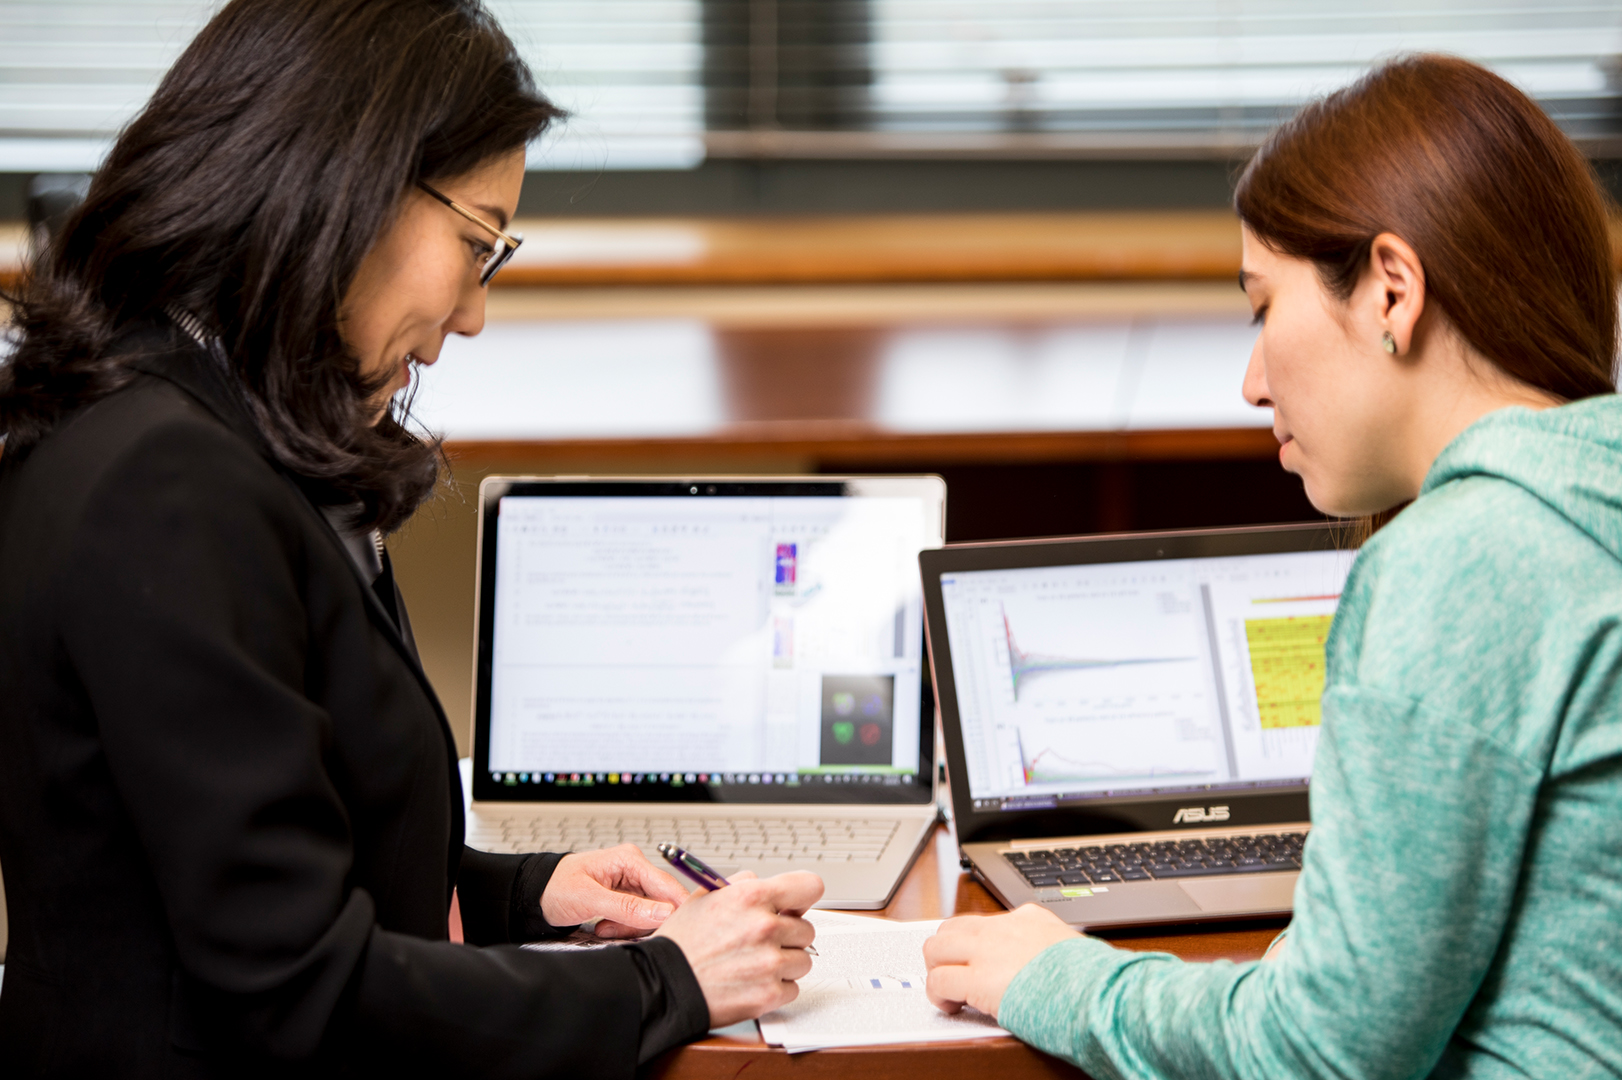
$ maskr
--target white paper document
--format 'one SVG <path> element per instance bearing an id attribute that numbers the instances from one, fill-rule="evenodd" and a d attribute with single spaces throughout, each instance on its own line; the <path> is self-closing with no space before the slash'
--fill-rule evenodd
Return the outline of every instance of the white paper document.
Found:
<path id="1" fill-rule="evenodd" d="M 814 909 L 805 916 L 817 927 L 812 971 L 799 981 L 800 995 L 794 1002 L 759 1019 L 763 1039 L 792 1053 L 830 1047 L 967 1040 L 1008 1034 L 990 1018 L 969 1007 L 955 1015 L 944 1014 L 927 1000 L 922 946 L 941 921 L 895 922 Z"/>

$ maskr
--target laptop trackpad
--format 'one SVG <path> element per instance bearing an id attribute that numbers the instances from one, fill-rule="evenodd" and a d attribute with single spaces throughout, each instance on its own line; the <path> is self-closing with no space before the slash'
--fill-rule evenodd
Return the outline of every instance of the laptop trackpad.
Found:
<path id="1" fill-rule="evenodd" d="M 1205 911 L 1231 913 L 1291 910 L 1295 883 L 1300 874 L 1291 872 L 1226 878 L 1218 877 L 1180 881 L 1178 885 Z"/>

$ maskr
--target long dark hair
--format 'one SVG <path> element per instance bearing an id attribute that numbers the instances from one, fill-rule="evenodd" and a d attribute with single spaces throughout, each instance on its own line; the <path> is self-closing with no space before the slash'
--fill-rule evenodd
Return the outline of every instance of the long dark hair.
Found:
<path id="1" fill-rule="evenodd" d="M 1348 299 L 1366 268 L 1373 239 L 1389 231 L 1411 244 L 1423 264 L 1427 294 L 1471 347 L 1513 378 L 1568 401 L 1614 391 L 1618 322 L 1616 280 L 1604 197 L 1585 158 L 1536 103 L 1503 79 L 1469 61 L 1441 55 L 1417 55 L 1384 64 L 1350 86 L 1304 108 L 1272 135 L 1243 173 L 1236 190 L 1235 210 L 1257 238 L 1281 254 L 1313 260 L 1330 295 Z"/>
<path id="2" fill-rule="evenodd" d="M 59 237 L 32 262 L 15 297 L 14 352 L 0 370 L 0 427 L 7 459 L 22 457 L 68 413 L 125 385 L 134 376 L 112 342 L 131 325 L 156 318 L 170 304 L 190 312 L 218 333 L 261 435 L 280 464 L 335 501 L 361 501 L 361 523 L 393 529 L 431 492 L 439 471 L 439 447 L 410 433 L 397 406 L 374 427 L 367 401 L 381 383 L 366 379 L 339 335 L 339 306 L 364 256 L 390 224 L 415 182 L 449 179 L 525 146 L 562 113 L 541 95 L 512 43 L 477 0 L 232 0 L 209 22 L 165 76 L 149 103 L 122 133 Z"/>

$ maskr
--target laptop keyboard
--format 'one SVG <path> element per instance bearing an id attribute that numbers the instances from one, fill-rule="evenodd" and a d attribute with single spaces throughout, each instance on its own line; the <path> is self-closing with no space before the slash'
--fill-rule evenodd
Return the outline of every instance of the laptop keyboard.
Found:
<path id="1" fill-rule="evenodd" d="M 1291 870 L 1300 870 L 1304 832 L 1200 839 L 1166 840 L 1150 843 L 1122 843 L 1003 853 L 1028 884 L 1034 887 L 1073 886 Z"/>
<path id="2" fill-rule="evenodd" d="M 470 819 L 467 843 L 477 849 L 501 853 L 592 850 L 629 842 L 652 854 L 659 842 L 672 842 L 711 862 L 782 860 L 812 863 L 877 863 L 899 827 L 895 820 L 778 818 L 766 819 L 611 816 L 558 818 L 519 814 L 500 819 L 482 815 Z"/>

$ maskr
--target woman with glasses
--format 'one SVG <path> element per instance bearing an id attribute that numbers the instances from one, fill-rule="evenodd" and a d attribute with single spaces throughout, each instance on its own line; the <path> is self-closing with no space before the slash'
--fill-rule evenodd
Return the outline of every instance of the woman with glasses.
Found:
<path id="1" fill-rule="evenodd" d="M 454 739 L 422 669 L 382 542 L 435 488 L 440 450 L 407 430 L 401 399 L 415 365 L 434 363 L 447 335 L 480 332 L 487 284 L 520 243 L 512 231 L 528 144 L 558 116 L 478 0 L 232 0 L 196 38 L 110 152 L 84 203 L 21 283 L 0 388 L 0 831 L 11 935 L 0 1004 L 0 1046 L 8 1076 L 259 1075 L 622 1076 L 679 1041 L 786 1003 L 809 964 L 810 925 L 798 917 L 822 892 L 812 874 L 746 881 L 691 899 L 629 847 L 579 855 L 497 856 L 465 848 Z M 514 947 L 585 923 L 635 943 L 596 951 L 537 952 Z M 447 940 L 453 892 L 468 945 Z"/>

